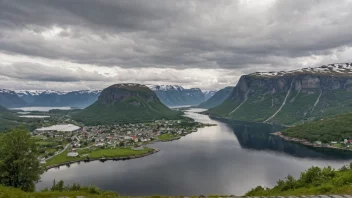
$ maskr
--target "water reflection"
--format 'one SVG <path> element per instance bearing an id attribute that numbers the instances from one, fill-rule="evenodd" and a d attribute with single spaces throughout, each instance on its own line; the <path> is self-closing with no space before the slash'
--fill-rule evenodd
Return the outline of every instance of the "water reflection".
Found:
<path id="1" fill-rule="evenodd" d="M 352 151 L 339 150 L 327 148 L 315 148 L 292 142 L 286 141 L 279 137 L 270 134 L 283 129 L 283 127 L 270 125 L 270 124 L 259 123 L 255 123 L 239 121 L 219 119 L 219 120 L 228 124 L 233 130 L 240 144 L 243 148 L 247 148 L 259 150 L 272 150 L 286 153 L 297 157 L 316 158 L 321 158 L 334 160 L 337 159 L 352 159 Z"/>

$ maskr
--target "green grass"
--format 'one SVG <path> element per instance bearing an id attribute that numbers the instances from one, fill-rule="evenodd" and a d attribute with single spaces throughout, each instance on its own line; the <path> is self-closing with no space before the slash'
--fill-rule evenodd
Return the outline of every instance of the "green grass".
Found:
<path id="1" fill-rule="evenodd" d="M 352 169 L 344 167 L 340 170 L 335 170 L 330 167 L 324 168 L 322 169 L 318 167 L 313 167 L 302 173 L 300 177 L 297 179 L 289 175 L 283 180 L 277 181 L 277 185 L 272 188 L 264 188 L 259 186 L 253 189 L 246 193 L 246 196 L 292 196 L 311 195 L 334 194 L 352 194 Z"/>
<path id="2" fill-rule="evenodd" d="M 67 150 L 60 154 L 46 161 L 46 162 L 45 166 L 49 166 L 51 165 L 58 164 L 71 161 L 76 161 L 86 159 L 86 157 L 81 156 L 87 153 L 91 160 L 92 159 L 99 159 L 102 157 L 107 157 L 105 158 L 112 157 L 119 157 L 132 156 L 144 154 L 151 152 L 154 149 L 148 148 L 143 149 L 145 150 L 134 150 L 127 148 L 108 148 L 104 149 L 95 149 L 97 150 L 90 149 L 86 149 L 78 150 L 79 156 L 75 157 L 68 157 L 67 154 L 71 151 Z"/>
<path id="3" fill-rule="evenodd" d="M 57 143 L 49 141 L 36 141 L 36 145 L 37 144 L 41 146 L 51 146 L 57 144 Z"/>
<path id="4" fill-rule="evenodd" d="M 52 198 L 67 197 L 71 197 L 82 196 L 86 198 L 115 198 L 119 197 L 117 193 L 109 192 L 105 192 L 100 190 L 95 187 L 80 187 L 82 188 L 78 190 L 62 191 L 63 192 L 59 191 L 37 192 L 25 192 L 21 190 L 16 188 L 0 186 L 0 197 L 3 198 Z"/>
<path id="5" fill-rule="evenodd" d="M 161 134 L 163 135 L 159 135 L 158 138 L 158 139 L 164 141 L 173 140 L 177 138 L 179 138 L 179 136 L 172 134 Z"/>

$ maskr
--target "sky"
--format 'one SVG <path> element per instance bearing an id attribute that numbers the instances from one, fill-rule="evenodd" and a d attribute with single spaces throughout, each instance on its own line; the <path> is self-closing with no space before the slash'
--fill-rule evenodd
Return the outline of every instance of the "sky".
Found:
<path id="1" fill-rule="evenodd" d="M 352 52 L 352 0 L 331 1 L 327 0 L 171 0 L 0 0 L 0 88 L 19 90 L 62 90 L 101 89 L 116 83 L 168 84 L 212 90 L 220 89 L 226 86 L 235 86 L 241 75 L 261 71 L 279 71 L 318 66 L 331 63 L 351 62 Z"/>

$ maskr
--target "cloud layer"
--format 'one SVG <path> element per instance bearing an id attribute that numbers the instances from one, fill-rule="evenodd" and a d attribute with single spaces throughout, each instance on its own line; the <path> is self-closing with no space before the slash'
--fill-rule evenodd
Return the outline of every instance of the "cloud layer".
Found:
<path id="1" fill-rule="evenodd" d="M 229 85 L 234 85 L 241 74 L 258 71 L 285 70 L 336 62 L 349 62 L 352 54 L 351 46 L 352 14 L 352 1 L 342 0 L 338 2 L 319 0 L 217 0 L 181 0 L 177 1 L 153 0 L 146 1 L 136 0 L 57 0 L 53 1 L 39 0 L 1 0 L 0 5 L 0 76 L 0 83 L 7 87 L 13 82 L 19 82 L 13 89 L 28 88 L 26 82 L 30 82 L 30 88 L 38 89 L 52 87 L 59 89 L 73 89 L 75 84 L 80 88 L 101 88 L 110 83 L 130 81 L 145 83 L 166 84 L 179 84 L 189 86 L 199 86 L 205 89 L 214 89 Z"/>

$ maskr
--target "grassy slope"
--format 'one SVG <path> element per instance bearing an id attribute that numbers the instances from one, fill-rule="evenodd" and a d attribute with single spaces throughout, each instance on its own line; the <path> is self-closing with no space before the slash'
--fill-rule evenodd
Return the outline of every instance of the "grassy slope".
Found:
<path id="1" fill-rule="evenodd" d="M 182 113 L 177 111 L 173 111 L 168 108 L 159 102 L 150 102 L 148 103 L 138 98 L 131 98 L 128 100 L 119 102 L 118 104 L 107 105 L 99 103 L 99 101 L 88 107 L 86 109 L 75 115 L 73 115 L 73 119 L 80 121 L 86 124 L 102 124 L 123 123 L 140 122 L 151 121 L 165 118 L 166 119 L 180 119 Z M 141 105 L 134 105 L 133 102 L 139 102 Z"/>
<path id="2" fill-rule="evenodd" d="M 256 122 L 264 121 L 276 112 L 279 108 L 280 107 L 285 96 L 280 94 L 268 95 L 257 94 L 253 94 L 245 103 L 232 114 L 231 113 L 231 118 L 238 120 L 251 121 L 258 121 Z"/>
<path id="3" fill-rule="evenodd" d="M 337 171 L 329 167 L 321 169 L 317 167 L 312 167 L 306 171 L 301 174 L 300 178 L 296 179 L 291 176 L 287 176 L 284 180 L 279 180 L 276 186 L 272 188 L 267 188 L 265 189 L 259 186 L 246 193 L 246 196 L 296 196 L 307 195 L 338 194 L 352 194 L 352 170 L 349 168 L 343 168 L 343 170 Z"/>
<path id="4" fill-rule="evenodd" d="M 230 99 L 225 100 L 222 104 L 216 107 L 209 110 L 211 114 L 223 117 L 231 118 L 236 120 L 251 121 L 264 121 L 276 112 L 280 107 L 285 96 L 281 94 L 277 94 L 269 95 L 270 94 L 253 93 L 243 105 L 234 112 L 229 115 L 230 112 L 240 105 L 242 101 L 238 100 L 233 101 Z"/>
<path id="5" fill-rule="evenodd" d="M 288 97 L 285 105 L 281 110 L 271 121 L 282 124 L 294 124 L 302 122 L 302 121 L 308 117 L 310 111 L 314 105 L 315 102 L 319 94 L 304 94 L 294 91 L 292 92 L 291 92 L 289 97 Z"/>
<path id="6" fill-rule="evenodd" d="M 179 137 L 181 137 L 173 134 L 161 134 L 163 135 L 159 135 L 158 138 L 160 140 L 164 141 L 173 140 Z"/>
<path id="7" fill-rule="evenodd" d="M 147 153 L 152 151 L 152 149 L 148 148 L 143 149 L 145 150 L 135 150 L 124 148 L 116 148 L 112 149 L 108 148 L 106 149 L 101 149 L 93 150 L 89 149 L 79 150 L 77 151 L 81 156 L 85 154 L 89 155 L 90 159 L 99 159 L 102 157 L 123 157 L 128 156 L 139 155 Z M 66 150 L 66 151 L 46 161 L 46 166 L 63 163 L 65 162 L 81 160 L 85 159 L 85 157 L 69 157 L 67 156 L 68 150 Z"/>

